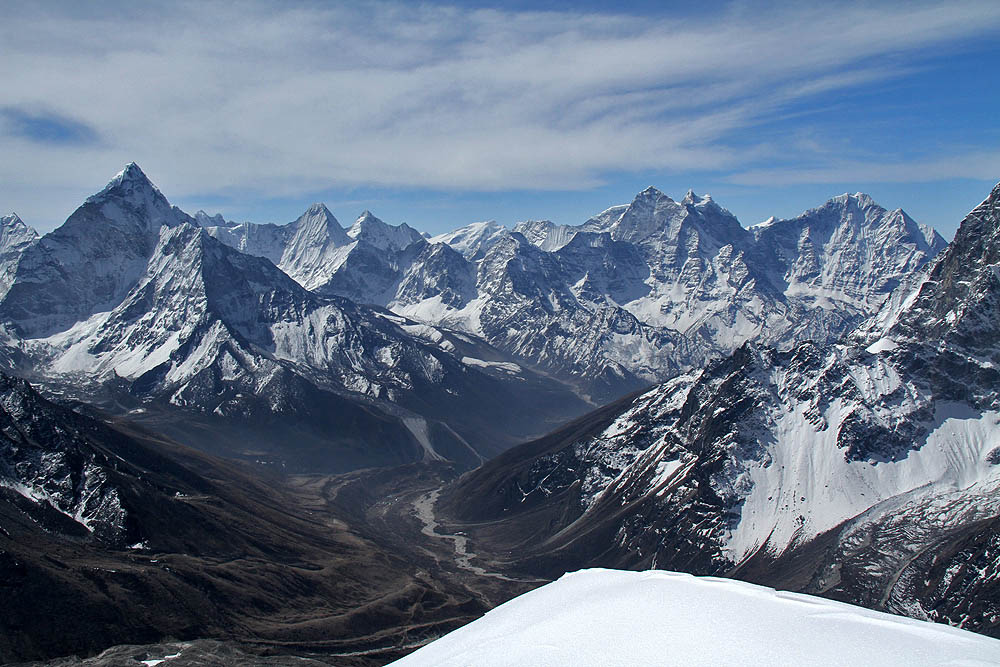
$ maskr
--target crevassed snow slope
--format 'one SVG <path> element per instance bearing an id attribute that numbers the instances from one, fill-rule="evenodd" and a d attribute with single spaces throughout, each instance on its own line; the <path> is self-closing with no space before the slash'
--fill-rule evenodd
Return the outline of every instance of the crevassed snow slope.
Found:
<path id="1" fill-rule="evenodd" d="M 788 593 L 732 580 L 659 571 L 635 572 L 594 569 L 566 574 L 557 581 L 513 599 L 474 621 L 392 664 L 402 667 L 458 666 L 497 667 L 532 665 L 587 667 L 605 667 L 643 665 L 716 666 L 832 665 L 873 667 L 964 666 L 1000 665 L 1000 641 L 943 625 L 903 618 L 802 594 Z"/>

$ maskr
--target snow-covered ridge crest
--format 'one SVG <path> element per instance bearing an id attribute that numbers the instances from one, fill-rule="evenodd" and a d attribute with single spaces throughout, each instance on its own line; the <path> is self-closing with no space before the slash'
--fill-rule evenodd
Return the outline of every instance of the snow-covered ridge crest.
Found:
<path id="1" fill-rule="evenodd" d="M 15 212 L 10 214 L 0 217 L 0 298 L 7 293 L 15 277 L 16 271 L 21 258 L 27 248 L 37 243 L 40 237 L 36 231 L 24 223 Z"/>
<path id="2" fill-rule="evenodd" d="M 370 211 L 366 210 L 347 231 L 348 236 L 356 240 L 363 240 L 381 250 L 400 251 L 415 243 L 426 242 L 421 234 L 404 222 L 394 226 L 386 223 L 373 215 Z"/>
<path id="3" fill-rule="evenodd" d="M 512 667 L 522 665 L 601 667 L 609 665 L 672 665 L 688 667 L 727 665 L 848 665 L 862 667 L 898 667 L 989 664 L 1000 660 L 1000 641 L 953 628 L 904 618 L 807 595 L 784 592 L 733 580 L 663 571 L 634 572 L 592 569 L 566 574 L 557 581 L 519 596 L 393 664 L 400 667 L 476 665 L 480 667 Z"/>
<path id="4" fill-rule="evenodd" d="M 29 226 L 18 216 L 16 212 L 12 212 L 9 214 L 0 216 L 0 250 L 5 250 L 14 245 L 30 242 L 36 240 L 39 236 L 36 230 Z"/>
<path id="5" fill-rule="evenodd" d="M 477 261 L 482 258 L 492 245 L 505 235 L 509 234 L 509 230 L 493 221 L 486 221 L 473 223 L 450 232 L 431 237 L 428 241 L 433 244 L 442 243 L 448 245 L 460 253 L 467 259 L 471 261 Z"/>
<path id="6" fill-rule="evenodd" d="M 87 199 L 99 199 L 114 189 L 121 188 L 128 190 L 133 190 L 137 188 L 150 189 L 162 195 L 159 190 L 148 178 L 135 161 L 127 163 L 124 168 L 114 176 L 102 190 Z"/>
<path id="7" fill-rule="evenodd" d="M 170 212 L 169 205 L 144 188 L 124 192 L 117 186 L 88 201 L 60 228 L 20 255 L 12 288 L 0 302 L 0 315 L 7 323 L 3 362 L 76 398 L 100 401 L 112 396 L 142 413 L 161 409 L 171 415 L 196 414 L 221 423 L 221 430 L 256 419 L 274 432 L 257 443 L 280 450 L 287 424 L 294 423 L 319 445 L 305 454 L 335 468 L 412 461 L 429 454 L 406 425 L 424 419 L 432 453 L 467 466 L 483 458 L 461 439 L 475 428 L 486 453 L 517 436 L 499 428 L 502 414 L 481 409 L 480 395 L 500 396 L 530 414 L 522 423 L 533 430 L 549 423 L 551 413 L 515 394 L 528 382 L 565 398 L 554 410 L 581 409 L 569 391 L 538 375 L 502 373 L 504 366 L 464 364 L 462 357 L 492 360 L 502 355 L 481 341 L 438 332 L 419 337 L 403 326 L 433 329 L 325 292 L 325 282 L 312 292 L 289 276 L 335 279 L 346 261 L 363 289 L 379 287 L 363 269 L 389 267 L 392 293 L 430 295 L 451 306 L 468 298 L 474 275 L 454 271 L 470 265 L 445 244 L 429 244 L 422 238 L 398 252 L 383 250 L 363 238 L 351 239 L 324 205 L 315 205 L 287 227 L 248 225 L 201 227 L 192 219 L 179 217 L 154 228 L 148 215 L 151 205 Z M 292 248 L 295 263 L 274 260 L 256 251 Z M 426 271 L 394 272 L 393 263 L 406 261 Z M 380 444 L 369 451 L 356 444 L 377 439 Z M 364 226 L 385 224 L 370 219 Z"/>

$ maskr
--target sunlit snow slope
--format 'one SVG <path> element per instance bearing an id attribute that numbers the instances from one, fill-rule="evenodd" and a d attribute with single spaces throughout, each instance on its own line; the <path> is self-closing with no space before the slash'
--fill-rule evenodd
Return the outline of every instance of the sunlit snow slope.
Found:
<path id="1" fill-rule="evenodd" d="M 402 667 L 437 667 L 456 666 L 498 667 L 532 665 L 587 667 L 650 665 L 695 667 L 729 665 L 772 667 L 778 665 L 833 665 L 874 667 L 965 666 L 1000 664 L 1000 641 L 945 626 L 903 618 L 801 594 L 783 592 L 742 582 L 662 571 L 632 572 L 594 569 L 576 572 L 521 596 L 393 664 Z"/>

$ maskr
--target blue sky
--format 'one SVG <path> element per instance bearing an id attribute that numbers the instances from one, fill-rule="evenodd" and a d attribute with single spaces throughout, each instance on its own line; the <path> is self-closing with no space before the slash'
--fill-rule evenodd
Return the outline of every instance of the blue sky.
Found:
<path id="1" fill-rule="evenodd" d="M 14 211 L 42 232 L 53 228 L 129 161 L 136 160 L 172 202 L 191 212 L 200 208 L 239 221 L 288 222 L 314 201 L 324 201 L 345 225 L 366 208 L 391 223 L 405 222 L 432 234 L 486 218 L 510 225 L 527 217 L 574 224 L 653 185 L 678 199 L 689 189 L 710 193 L 749 226 L 770 216 L 791 217 L 842 192 L 865 191 L 888 208 L 901 207 L 950 238 L 958 222 L 1000 179 L 1000 2 L 957 1 L 944 3 L 769 2 L 631 3 L 613 12 L 598 2 L 330 3 L 4 3 L 0 15 L 0 211 Z"/>

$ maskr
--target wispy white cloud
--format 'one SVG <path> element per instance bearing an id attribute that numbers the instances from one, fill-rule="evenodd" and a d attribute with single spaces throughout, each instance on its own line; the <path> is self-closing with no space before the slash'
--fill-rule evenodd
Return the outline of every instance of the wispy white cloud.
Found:
<path id="1" fill-rule="evenodd" d="M 959 178 L 994 181 L 1000 176 L 1000 151 L 984 151 L 978 150 L 958 154 L 904 161 L 869 160 L 861 161 L 840 160 L 834 159 L 824 166 L 816 167 L 785 167 L 770 169 L 752 169 L 733 174 L 727 180 L 739 185 L 785 185 L 862 182 L 871 183 L 925 183 Z"/>
<path id="2" fill-rule="evenodd" d="M 181 195 L 210 191 L 251 192 L 264 196 L 288 196 L 336 186 L 375 185 L 492 190 L 591 187 L 609 172 L 650 169 L 742 169 L 739 182 L 756 182 L 769 172 L 751 168 L 763 148 L 729 140 L 738 131 L 777 118 L 794 102 L 823 93 L 899 76 L 911 66 L 903 56 L 955 44 L 1000 28 L 1000 4 L 957 0 L 946 4 L 880 5 L 826 3 L 820 6 L 736 4 L 718 17 L 682 20 L 580 12 L 518 12 L 395 3 L 367 4 L 175 3 L 52 8 L 33 4 L 7 5 L 0 31 L 0 84 L 5 108 L 28 114 L 40 108 L 92 138 L 85 145 L 35 140 L 30 134 L 0 131 L 0 202 L 30 192 L 87 192 L 131 158 L 145 165 L 167 193 Z M 41 195 L 58 217 L 74 205 Z M 957 161 L 938 160 L 941 174 Z M 813 179 L 837 172 L 812 169 Z M 899 179 L 912 172 L 898 165 Z M 790 178 L 780 167 L 770 174 Z"/>

